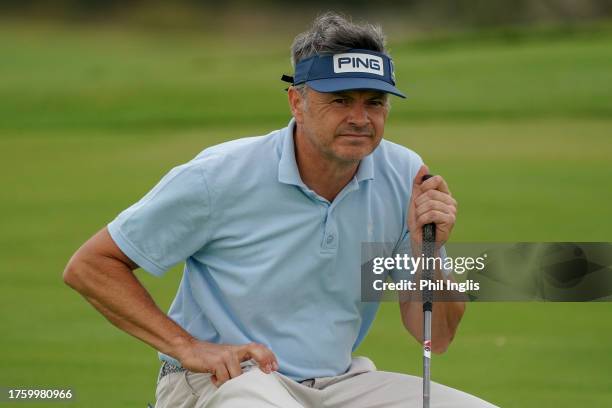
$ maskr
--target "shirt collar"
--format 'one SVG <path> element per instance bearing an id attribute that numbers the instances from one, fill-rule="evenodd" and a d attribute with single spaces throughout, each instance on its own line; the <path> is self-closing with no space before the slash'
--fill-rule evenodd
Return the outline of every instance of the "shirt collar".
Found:
<path id="1" fill-rule="evenodd" d="M 293 117 L 287 127 L 283 130 L 281 155 L 278 167 L 278 178 L 279 182 L 287 184 L 292 184 L 297 186 L 306 187 L 301 178 L 295 157 L 294 132 L 296 124 Z M 361 160 L 355 178 L 357 182 L 374 179 L 374 171 L 373 152 Z"/>
<path id="2" fill-rule="evenodd" d="M 280 183 L 291 184 L 304 187 L 306 186 L 301 179 L 295 156 L 294 138 L 293 138 L 295 126 L 295 119 L 292 118 L 287 127 L 283 129 L 281 157 L 279 162 L 278 179 Z"/>
<path id="3" fill-rule="evenodd" d="M 355 176 L 357 182 L 374 179 L 374 165 L 373 156 L 374 152 L 373 152 L 361 159 L 359 167 Z"/>

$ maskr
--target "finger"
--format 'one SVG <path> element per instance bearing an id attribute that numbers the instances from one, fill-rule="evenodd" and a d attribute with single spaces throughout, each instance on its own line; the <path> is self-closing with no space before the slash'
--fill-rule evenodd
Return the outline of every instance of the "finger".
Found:
<path id="1" fill-rule="evenodd" d="M 454 225 L 455 221 L 455 216 L 451 214 L 447 214 L 436 210 L 431 210 L 417 217 L 417 224 L 420 228 L 424 225 L 431 223 L 435 223 L 437 225 Z"/>
<path id="2" fill-rule="evenodd" d="M 225 365 L 224 364 L 220 364 L 214 367 L 214 373 L 210 380 L 212 380 L 214 385 L 218 387 L 230 379 L 230 376 L 228 371 Z"/>
<path id="3" fill-rule="evenodd" d="M 262 371 L 269 373 L 271 372 L 273 367 L 273 363 L 276 362 L 276 358 L 272 352 L 268 348 L 263 345 L 255 343 L 251 343 L 244 346 L 241 351 L 242 352 L 241 361 L 252 358 L 256 361 Z"/>
<path id="4" fill-rule="evenodd" d="M 450 194 L 447 183 L 440 175 L 436 175 L 423 182 L 421 186 L 421 192 L 425 192 L 431 190 L 436 190 L 440 191 L 444 193 Z"/>
<path id="5" fill-rule="evenodd" d="M 441 212 L 447 214 L 455 214 L 456 212 L 455 207 L 439 201 L 429 200 L 431 201 L 427 201 L 416 207 L 416 214 L 417 218 L 422 215 L 428 212 L 433 210 Z"/>
<path id="6" fill-rule="evenodd" d="M 227 361 L 226 360 L 226 365 L 230 378 L 234 378 L 242 374 L 242 368 L 241 368 L 237 353 L 232 353 L 232 354 L 231 358 Z"/>
<path id="7" fill-rule="evenodd" d="M 441 192 L 437 190 L 430 190 L 423 193 L 415 200 L 415 205 L 418 206 L 422 204 L 427 201 L 433 200 L 442 202 L 448 205 L 453 205 L 451 206 L 457 207 L 457 201 L 453 197 L 446 193 Z"/>

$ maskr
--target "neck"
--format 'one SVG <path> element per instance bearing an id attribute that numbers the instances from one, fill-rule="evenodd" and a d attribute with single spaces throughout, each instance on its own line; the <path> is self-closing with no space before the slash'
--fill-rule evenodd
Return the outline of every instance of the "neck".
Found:
<path id="1" fill-rule="evenodd" d="M 302 181 L 311 189 L 321 196 L 331 202 L 350 181 L 356 173 L 359 165 L 359 161 L 351 161 L 343 162 L 328 156 L 327 156 L 311 143 L 297 125 L 294 134 L 294 141 L 296 160 Z"/>

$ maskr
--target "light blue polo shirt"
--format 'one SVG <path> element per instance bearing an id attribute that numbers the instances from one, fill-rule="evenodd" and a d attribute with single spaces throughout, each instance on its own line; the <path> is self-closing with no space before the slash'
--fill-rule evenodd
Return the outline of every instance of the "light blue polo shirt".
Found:
<path id="1" fill-rule="evenodd" d="M 295 123 L 292 119 L 287 127 L 264 136 L 239 139 L 208 148 L 191 161 L 173 169 L 141 200 L 124 211 L 107 226 L 112 238 L 127 256 L 148 272 L 160 276 L 175 264 L 186 261 L 178 292 L 169 311 L 168 316 L 199 340 L 226 344 L 263 343 L 275 353 L 282 373 L 296 380 L 338 375 L 349 368 L 352 352 L 364 338 L 376 314 L 378 303 L 360 302 L 361 242 L 396 242 L 407 240 L 406 217 L 412 182 L 422 162 L 418 155 L 405 147 L 383 140 L 373 153 L 362 160 L 355 176 L 331 203 L 307 187 L 301 179 L 295 157 L 293 135 Z M 173 361 L 169 356 L 160 354 L 160 358 Z"/>

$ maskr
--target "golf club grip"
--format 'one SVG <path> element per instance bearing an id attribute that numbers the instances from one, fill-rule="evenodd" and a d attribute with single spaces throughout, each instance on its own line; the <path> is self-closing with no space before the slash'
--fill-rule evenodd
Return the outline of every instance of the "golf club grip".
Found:
<path id="1" fill-rule="evenodd" d="M 433 299 L 433 294 L 431 289 L 427 288 L 422 291 L 424 320 L 423 321 L 423 408 L 430 408 L 431 378 L 431 334 Z M 435 235 L 436 229 L 434 223 L 430 223 L 423 226 L 422 235 L 423 235 L 422 250 L 423 256 L 426 260 L 423 267 L 422 279 L 429 281 L 433 279 L 433 271 L 429 266 L 428 258 L 432 258 L 435 254 Z M 422 183 L 433 176 L 428 174 L 422 177 Z"/>
<path id="2" fill-rule="evenodd" d="M 434 257 L 436 237 L 435 236 L 436 228 L 434 223 L 430 223 L 423 226 L 423 243 L 422 241 L 423 249 L 422 254 L 426 259 Z M 423 290 L 423 311 L 432 310 L 432 306 L 433 298 L 432 291 L 428 290 Z M 422 279 L 430 280 L 433 279 L 433 271 L 428 268 L 424 268 L 423 271 Z M 423 182 L 434 176 L 429 174 L 428 174 L 423 176 L 422 180 Z"/>

